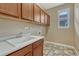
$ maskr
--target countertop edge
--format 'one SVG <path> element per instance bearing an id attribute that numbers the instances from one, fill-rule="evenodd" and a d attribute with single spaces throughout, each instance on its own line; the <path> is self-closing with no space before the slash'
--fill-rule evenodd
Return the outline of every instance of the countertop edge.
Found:
<path id="1" fill-rule="evenodd" d="M 44 39 L 44 36 L 40 36 L 40 38 L 38 35 L 38 38 L 30 40 L 24 43 L 20 46 L 16 46 L 15 48 L 13 47 L 14 48 L 2 54 L 1 56 L 6 56 L 13 52 L 14 52 L 26 46 L 28 46 L 28 45 L 33 43 L 39 40 Z"/>

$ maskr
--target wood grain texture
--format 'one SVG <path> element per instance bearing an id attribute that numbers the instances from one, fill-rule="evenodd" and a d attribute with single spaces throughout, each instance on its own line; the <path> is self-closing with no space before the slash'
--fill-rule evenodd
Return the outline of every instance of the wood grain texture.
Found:
<path id="1" fill-rule="evenodd" d="M 34 21 L 39 22 L 40 23 L 41 19 L 40 21 L 41 15 L 41 11 L 39 10 L 41 10 L 35 3 L 34 6 Z"/>
<path id="2" fill-rule="evenodd" d="M 24 19 L 33 20 L 33 4 L 31 3 L 22 3 L 22 18 Z"/>
<path id="3" fill-rule="evenodd" d="M 18 17 L 19 16 L 18 11 L 18 4 L 16 3 L 0 3 L 0 13 L 1 13 L 9 15 Z"/>

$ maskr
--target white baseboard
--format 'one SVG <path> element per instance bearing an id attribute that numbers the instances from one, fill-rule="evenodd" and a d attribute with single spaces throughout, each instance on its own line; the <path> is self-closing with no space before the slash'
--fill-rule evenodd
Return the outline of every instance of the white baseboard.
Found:
<path id="1" fill-rule="evenodd" d="M 49 43 L 62 46 L 67 47 L 74 49 L 74 47 L 69 45 L 58 43 L 47 41 L 44 42 Z"/>
<path id="2" fill-rule="evenodd" d="M 75 48 L 75 47 L 69 45 L 58 43 L 47 41 L 44 42 L 49 43 L 57 45 L 66 47 L 74 49 L 75 52 L 78 57 L 79 55 L 79 54 Z"/>
<path id="3" fill-rule="evenodd" d="M 75 48 L 74 49 L 74 50 L 77 55 L 78 57 L 79 55 L 79 54 Z"/>

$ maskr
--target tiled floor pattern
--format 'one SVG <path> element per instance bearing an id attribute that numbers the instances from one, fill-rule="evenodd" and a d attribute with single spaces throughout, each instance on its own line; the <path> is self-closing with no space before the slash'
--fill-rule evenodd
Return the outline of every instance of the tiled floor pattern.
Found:
<path id="1" fill-rule="evenodd" d="M 76 55 L 75 51 L 71 48 L 61 46 L 49 43 L 44 43 L 44 52 L 43 50 L 44 56 L 76 56 Z"/>

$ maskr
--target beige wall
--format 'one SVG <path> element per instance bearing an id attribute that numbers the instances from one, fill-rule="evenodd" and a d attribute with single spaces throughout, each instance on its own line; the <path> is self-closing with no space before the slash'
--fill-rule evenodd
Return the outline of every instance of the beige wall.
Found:
<path id="1" fill-rule="evenodd" d="M 74 41 L 73 43 L 74 39 L 73 41 L 74 36 L 73 32 L 74 34 L 74 22 L 73 24 L 74 17 L 74 13 L 73 15 L 74 11 L 74 4 L 64 4 L 59 6 L 58 6 L 47 10 L 48 14 L 49 12 L 50 18 L 50 26 L 48 32 L 46 36 L 46 40 L 53 42 L 65 44 L 69 45 L 74 46 Z M 70 24 L 68 29 L 58 29 L 57 24 L 57 11 L 65 8 L 69 8 L 70 10 Z"/>

